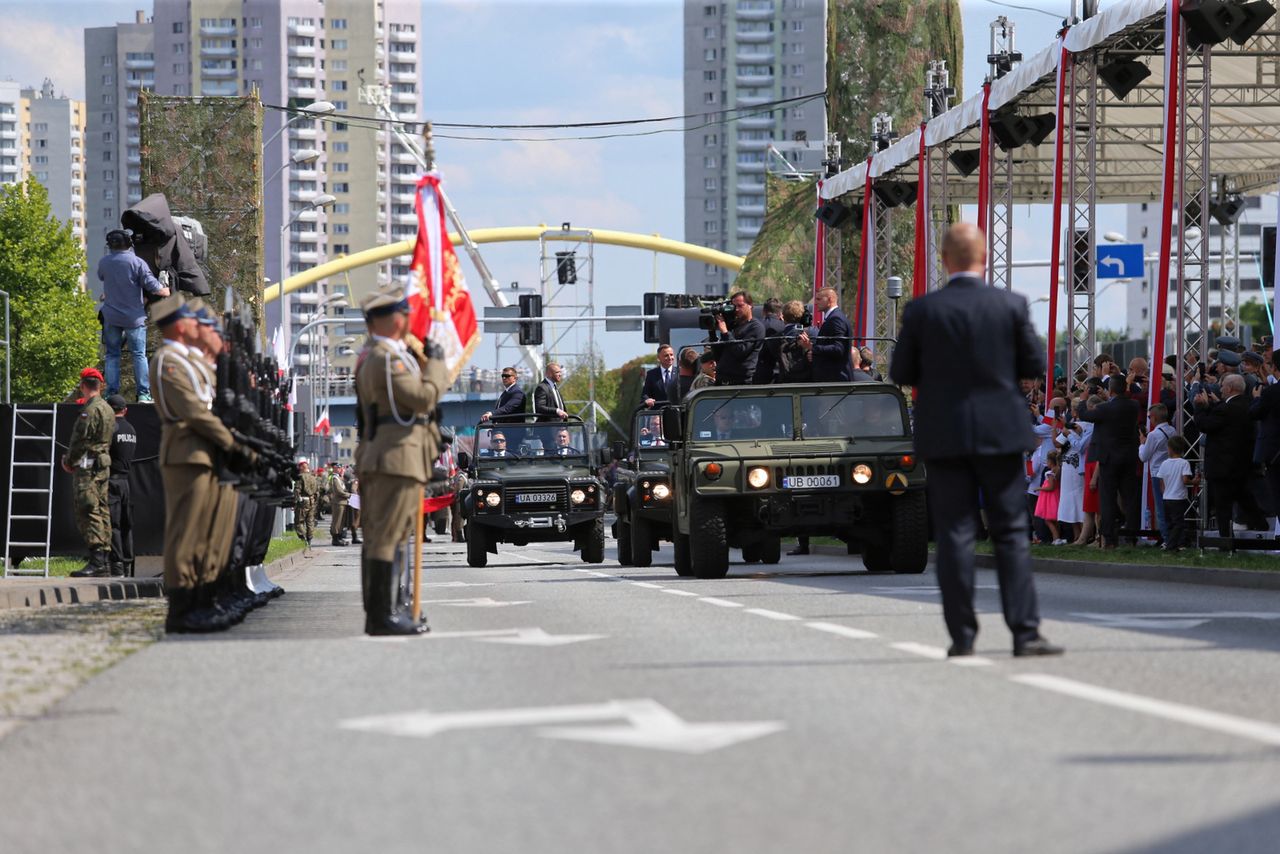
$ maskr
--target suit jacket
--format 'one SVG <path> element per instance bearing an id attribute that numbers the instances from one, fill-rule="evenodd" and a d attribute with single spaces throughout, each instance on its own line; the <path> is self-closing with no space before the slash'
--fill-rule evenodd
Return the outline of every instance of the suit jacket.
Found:
<path id="1" fill-rule="evenodd" d="M 818 340 L 813 341 L 812 352 L 813 382 L 846 382 L 851 379 L 852 371 L 850 352 L 852 341 L 852 328 L 842 311 L 836 306 L 826 313 L 818 334 Z"/>
<path id="2" fill-rule="evenodd" d="M 1194 416 L 1194 423 L 1205 436 L 1204 470 L 1207 478 L 1248 478 L 1252 467 L 1255 427 L 1249 415 L 1250 400 L 1242 394 L 1208 407 L 1198 408 Z"/>
<path id="3" fill-rule="evenodd" d="M 534 388 L 534 411 L 540 421 L 557 421 L 561 419 L 556 413 L 557 409 L 564 409 L 563 400 L 557 388 L 553 386 L 550 380 L 545 379 Z"/>
<path id="4" fill-rule="evenodd" d="M 767 316 L 761 321 L 765 331 L 765 338 L 759 353 L 752 383 L 759 385 L 777 382 L 778 353 L 782 342 L 782 335 L 786 325 L 780 317 Z"/>
<path id="5" fill-rule="evenodd" d="M 894 383 L 914 386 L 919 395 L 914 409 L 915 447 L 921 459 L 1019 454 L 1034 448 L 1037 442 L 1031 429 L 1027 401 L 1020 389 L 1019 380 L 1037 377 L 1045 372 L 1045 356 L 1029 317 L 1028 302 L 1021 296 L 987 285 L 977 276 L 957 277 L 941 289 L 907 303 L 889 374 Z"/>
<path id="6" fill-rule="evenodd" d="M 717 360 L 717 385 L 744 384 L 752 380 L 765 334 L 763 324 L 754 318 L 723 334 L 720 343 L 715 345 Z"/>
<path id="7" fill-rule="evenodd" d="M 651 398 L 657 402 L 675 401 L 678 399 L 675 387 L 678 381 L 678 366 L 673 364 L 671 368 L 671 383 L 663 383 L 661 365 L 646 372 L 642 395 L 642 400 Z"/>
<path id="8" fill-rule="evenodd" d="M 1249 412 L 1251 417 L 1260 422 L 1258 451 L 1260 456 L 1260 462 L 1271 464 L 1273 459 L 1280 453 L 1280 384 L 1271 384 L 1263 387 L 1260 397 L 1252 401 Z"/>
<path id="9" fill-rule="evenodd" d="M 1136 463 L 1139 458 L 1138 426 L 1143 407 L 1136 401 L 1128 397 L 1117 397 L 1079 415 L 1079 420 L 1093 423 L 1095 427 L 1090 446 L 1096 448 L 1096 459 L 1099 464 L 1130 462 Z"/>
<path id="10" fill-rule="evenodd" d="M 525 393 L 518 384 L 514 384 L 500 393 L 495 409 L 491 412 L 494 418 L 501 416 L 517 415 L 525 412 L 526 406 L 526 397 Z"/>

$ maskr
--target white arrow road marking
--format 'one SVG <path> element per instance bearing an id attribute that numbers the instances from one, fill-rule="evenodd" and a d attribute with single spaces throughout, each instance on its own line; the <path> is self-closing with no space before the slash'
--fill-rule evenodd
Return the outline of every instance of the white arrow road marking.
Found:
<path id="1" fill-rule="evenodd" d="M 802 618 L 793 615 L 768 609 L 758 608 L 747 608 L 743 613 L 748 613 L 774 620 L 783 621 L 796 621 Z"/>
<path id="2" fill-rule="evenodd" d="M 591 704 L 448 713 L 414 712 L 349 719 L 339 723 L 339 728 L 409 737 L 427 738 L 452 730 L 531 726 L 547 727 L 536 732 L 541 737 L 582 741 L 695 754 L 704 753 L 781 731 L 787 727 L 780 721 L 689 723 L 655 700 L 637 699 Z M 573 727 L 563 725 L 623 719 L 627 724 L 614 726 Z"/>
<path id="3" fill-rule="evenodd" d="M 1128 628 L 1162 630 L 1183 630 L 1195 628 L 1215 619 L 1238 619 L 1271 620 L 1280 619 L 1280 612 L 1230 612 L 1224 611 L 1193 613 L 1180 612 L 1162 613 L 1129 613 L 1109 614 L 1090 612 L 1075 612 L 1073 616 L 1099 623 L 1108 628 Z"/>
<path id="4" fill-rule="evenodd" d="M 714 605 L 719 607 L 734 608 L 741 608 L 745 606 L 741 603 L 714 597 L 701 597 L 699 601 Z"/>
<path id="5" fill-rule="evenodd" d="M 441 588 L 463 588 L 478 587 L 495 586 L 495 582 L 479 583 L 456 581 L 450 581 L 448 582 L 433 582 L 423 583 L 422 587 Z"/>
<path id="6" fill-rule="evenodd" d="M 1280 746 L 1280 727 L 1263 722 L 1105 688 L 1061 677 L 1044 674 L 1029 673 L 1009 677 L 1012 681 L 1070 696 L 1186 724 L 1275 746 Z"/>
<path id="7" fill-rule="evenodd" d="M 498 601 L 488 597 L 478 597 L 467 599 L 449 599 L 423 600 L 423 604 L 435 604 L 462 607 L 504 607 L 527 604 L 531 604 L 531 600 L 507 601 Z"/>
<path id="8" fill-rule="evenodd" d="M 1123 260 L 1108 255 L 1099 259 L 1099 264 L 1115 267 L 1117 271 L 1120 275 L 1124 275 L 1124 269 Z"/>

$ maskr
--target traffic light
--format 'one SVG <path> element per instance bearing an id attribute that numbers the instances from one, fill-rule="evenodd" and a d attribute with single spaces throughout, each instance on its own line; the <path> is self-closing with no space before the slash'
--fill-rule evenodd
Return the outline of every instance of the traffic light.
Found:
<path id="1" fill-rule="evenodd" d="M 1088 229 L 1078 229 L 1074 231 L 1072 253 L 1072 280 L 1073 288 L 1077 291 L 1087 291 L 1093 266 L 1093 258 L 1090 245 L 1091 241 L 1091 236 Z"/>
<path id="2" fill-rule="evenodd" d="M 557 272 L 557 280 L 560 285 L 573 284 L 577 283 L 576 263 L 574 251 L 560 251 L 555 253 Z"/>
<path id="3" fill-rule="evenodd" d="M 541 320 L 543 309 L 542 296 L 537 294 L 527 294 L 519 296 L 519 304 L 521 321 L 519 327 L 519 344 L 523 346 L 537 346 L 543 344 L 543 326 Z M 523 320 L 523 318 L 537 318 L 537 320 Z"/>
<path id="4" fill-rule="evenodd" d="M 667 294 L 659 292 L 650 292 L 642 294 L 642 315 L 658 315 L 665 305 Z M 658 320 L 651 321 L 645 320 L 643 324 L 643 340 L 647 343 L 661 343 Z"/>

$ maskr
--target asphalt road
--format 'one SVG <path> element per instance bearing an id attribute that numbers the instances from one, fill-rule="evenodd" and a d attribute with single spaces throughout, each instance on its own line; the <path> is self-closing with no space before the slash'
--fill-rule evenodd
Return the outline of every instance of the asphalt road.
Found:
<path id="1" fill-rule="evenodd" d="M 752 852 L 1277 851 L 1280 831 L 1280 593 L 1051 576 L 1038 579 L 1046 635 L 1069 648 L 1064 659 L 1012 660 L 991 572 L 981 574 L 979 657 L 961 664 L 940 659 L 947 644 L 932 576 L 870 576 L 850 557 L 785 558 L 775 573 L 736 564 L 725 581 L 679 580 L 665 548 L 649 571 L 584 565 L 564 545 L 508 549 L 483 570 L 468 569 L 460 545 L 429 544 L 426 596 L 434 634 L 405 642 L 362 639 L 356 549 L 322 549 L 283 597 L 224 636 L 164 640 L 96 677 L 49 712 L 0 741 L 0 849 L 9 854 L 67 852 Z"/>

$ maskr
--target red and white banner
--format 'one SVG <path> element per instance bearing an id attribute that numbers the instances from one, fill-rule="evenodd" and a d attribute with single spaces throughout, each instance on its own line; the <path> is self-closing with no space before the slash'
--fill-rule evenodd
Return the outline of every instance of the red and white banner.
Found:
<path id="1" fill-rule="evenodd" d="M 437 342 L 445 354 L 449 384 L 453 383 L 480 342 L 481 336 L 474 306 L 457 257 L 446 228 L 444 202 L 440 189 L 440 176 L 433 172 L 425 175 L 417 182 L 416 205 L 418 232 L 411 263 L 411 283 L 407 290 L 410 307 L 410 331 L 421 340 Z"/>
<path id="2" fill-rule="evenodd" d="M 316 435 L 323 435 L 327 436 L 331 431 L 329 408 L 326 406 L 321 412 L 314 426 L 313 431 Z"/>

